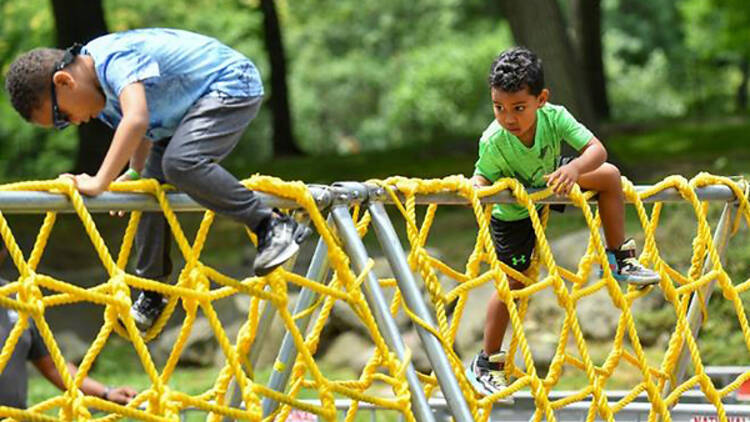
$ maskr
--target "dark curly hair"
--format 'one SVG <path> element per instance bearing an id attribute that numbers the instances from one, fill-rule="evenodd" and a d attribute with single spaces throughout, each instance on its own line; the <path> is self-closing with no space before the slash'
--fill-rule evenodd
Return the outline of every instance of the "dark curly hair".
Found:
<path id="1" fill-rule="evenodd" d="M 5 88 L 9 95 L 12 105 L 23 118 L 29 121 L 33 110 L 40 106 L 45 96 L 49 95 L 52 74 L 56 63 L 60 61 L 64 54 L 63 50 L 47 48 L 37 48 L 26 53 L 16 59 L 11 65 L 6 76 Z"/>
<path id="2" fill-rule="evenodd" d="M 524 47 L 514 47 L 501 53 L 492 63 L 488 80 L 490 87 L 511 93 L 519 91 L 527 87 L 530 94 L 535 96 L 539 95 L 544 88 L 544 74 L 541 60 L 536 54 Z"/>

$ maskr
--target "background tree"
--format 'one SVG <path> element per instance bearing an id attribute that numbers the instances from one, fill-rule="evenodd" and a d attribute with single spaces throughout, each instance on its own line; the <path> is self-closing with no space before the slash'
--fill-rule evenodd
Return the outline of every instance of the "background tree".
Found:
<path id="1" fill-rule="evenodd" d="M 551 101 L 563 104 L 580 120 L 591 127 L 595 127 L 597 122 L 588 86 L 584 81 L 586 75 L 582 72 L 574 49 L 566 31 L 566 27 L 561 9 L 556 0 L 526 0 L 522 1 L 502 0 L 503 12 L 510 25 L 516 42 L 536 52 L 543 61 L 545 70 L 545 80 L 551 92 Z"/>
<path id="2" fill-rule="evenodd" d="M 297 147 L 293 132 L 293 127 L 290 108 L 287 81 L 287 67 L 281 28 L 274 0 L 261 0 L 260 5 L 263 15 L 263 25 L 265 42 L 270 64 L 271 94 L 269 98 L 269 104 L 272 112 L 273 128 L 273 147 L 274 155 L 299 155 L 302 151 Z"/>
<path id="3" fill-rule="evenodd" d="M 599 120 L 607 120 L 610 116 L 610 109 L 607 93 L 603 54 L 601 0 L 572 0 L 571 20 L 573 25 L 578 55 L 581 59 L 581 64 L 584 71 L 585 80 L 590 95 L 595 117 Z"/>
<path id="4" fill-rule="evenodd" d="M 76 42 L 85 43 L 108 32 L 103 12 L 101 0 L 52 0 L 52 6 L 56 29 L 57 47 L 66 48 Z M 78 126 L 78 134 L 79 142 L 73 171 L 77 173 L 83 172 L 91 174 L 95 174 L 109 146 L 113 135 L 113 130 L 100 121 L 96 119 Z"/>
<path id="5" fill-rule="evenodd" d="M 681 11 L 690 29 L 687 39 L 687 43 L 696 53 L 697 57 L 708 62 L 715 67 L 730 64 L 736 67 L 739 72 L 739 80 L 735 86 L 735 105 L 736 111 L 746 111 L 748 107 L 748 88 L 750 49 L 750 9 L 745 1 L 731 0 L 686 0 L 681 5 Z"/>

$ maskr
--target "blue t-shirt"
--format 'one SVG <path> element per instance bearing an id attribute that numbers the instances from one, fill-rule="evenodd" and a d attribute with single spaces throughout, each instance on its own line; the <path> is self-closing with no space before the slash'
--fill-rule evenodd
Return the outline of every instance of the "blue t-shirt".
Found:
<path id="1" fill-rule="evenodd" d="M 106 35 L 95 39 L 84 46 L 82 53 L 92 57 L 98 79 L 106 97 L 106 106 L 97 117 L 111 127 L 116 128 L 123 116 L 118 96 L 124 87 L 137 81 L 144 84 L 149 114 L 149 126 L 145 136 L 151 140 L 156 140 L 171 137 L 182 119 L 192 105 L 203 96 L 212 95 L 234 97 L 254 97 L 263 95 L 262 83 L 258 70 L 251 61 L 240 53 L 212 38 L 181 30 L 155 28 L 134 30 Z"/>

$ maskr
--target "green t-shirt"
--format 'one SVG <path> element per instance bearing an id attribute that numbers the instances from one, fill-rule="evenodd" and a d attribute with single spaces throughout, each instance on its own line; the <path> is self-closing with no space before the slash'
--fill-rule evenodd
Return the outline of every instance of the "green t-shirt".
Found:
<path id="1" fill-rule="evenodd" d="M 530 148 L 525 146 L 520 139 L 505 129 L 494 119 L 481 136 L 479 144 L 479 157 L 475 165 L 474 175 L 481 175 L 493 183 L 503 177 L 517 178 L 526 188 L 539 188 L 547 186 L 543 176 L 554 171 L 561 151 L 561 143 L 563 139 L 577 151 L 584 147 L 593 137 L 592 133 L 572 116 L 564 107 L 547 103 L 536 112 L 537 119 L 534 143 Z M 514 204 L 495 204 L 492 215 L 504 221 L 515 221 L 528 217 L 528 211 L 522 205 Z"/>

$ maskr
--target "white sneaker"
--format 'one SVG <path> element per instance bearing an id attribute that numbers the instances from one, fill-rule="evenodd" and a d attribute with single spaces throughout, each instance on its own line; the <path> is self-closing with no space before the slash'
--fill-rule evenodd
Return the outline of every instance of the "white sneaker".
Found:
<path id="1" fill-rule="evenodd" d="M 659 283 L 661 279 L 660 275 L 654 271 L 646 268 L 641 264 L 635 256 L 636 246 L 635 242 L 632 238 L 625 241 L 621 247 L 617 250 L 606 250 L 608 262 L 614 278 L 619 281 L 624 281 L 630 284 L 638 286 L 646 286 Z"/>
<path id="2" fill-rule="evenodd" d="M 479 352 L 472 360 L 466 370 L 466 374 L 467 378 L 475 389 L 480 395 L 487 396 L 500 392 L 507 388 L 508 381 L 505 376 L 504 367 L 506 356 L 506 352 L 502 351 L 487 357 L 483 352 Z M 513 404 L 514 400 L 512 396 L 507 396 L 496 401 L 496 403 L 505 404 Z"/>

